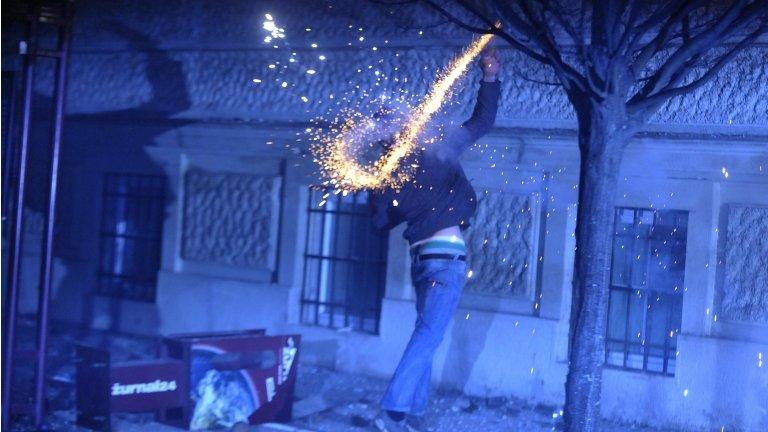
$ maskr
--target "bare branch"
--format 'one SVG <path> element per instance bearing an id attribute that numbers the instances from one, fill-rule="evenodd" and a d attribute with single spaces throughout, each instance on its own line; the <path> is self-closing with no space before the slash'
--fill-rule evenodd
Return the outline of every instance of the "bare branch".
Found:
<path id="1" fill-rule="evenodd" d="M 464 29 L 477 34 L 493 34 L 503 39 L 513 47 L 519 50 L 536 61 L 546 64 L 550 64 L 549 60 L 544 56 L 533 49 L 525 45 L 522 41 L 518 40 L 511 35 L 495 27 L 486 29 L 470 25 L 458 18 L 450 12 L 432 0 L 419 0 L 435 10 L 450 22 Z"/>
<path id="2" fill-rule="evenodd" d="M 745 0 L 734 3 L 721 17 L 714 25 L 691 38 L 688 42 L 681 45 L 658 69 L 654 76 L 638 94 L 636 98 L 646 97 L 656 92 L 668 85 L 673 76 L 690 60 L 726 38 L 730 35 L 737 34 L 754 21 L 754 14 L 760 13 L 760 9 L 768 9 L 768 4 L 758 0 L 749 7 L 745 7 Z"/>
<path id="3" fill-rule="evenodd" d="M 642 22 L 637 25 L 632 31 L 633 35 L 627 50 L 627 55 L 636 49 L 638 44 L 643 40 L 648 32 L 663 23 L 670 24 L 674 24 L 673 20 L 676 13 L 680 8 L 686 8 L 690 9 L 692 6 L 690 1 L 684 0 L 670 0 L 666 3 L 661 5 Z"/>
<path id="4" fill-rule="evenodd" d="M 620 29 L 624 12 L 626 9 L 628 0 L 620 0 L 621 5 L 618 0 L 609 0 L 604 3 L 608 10 L 608 13 L 606 17 L 607 47 L 610 54 L 613 55 L 616 51 L 619 42 L 621 33 Z M 632 3 L 638 3 L 636 0 Z"/>
<path id="5" fill-rule="evenodd" d="M 668 0 L 664 3 L 660 4 L 652 11 L 648 17 L 633 28 L 633 34 L 632 41 L 635 42 L 642 40 L 648 32 L 660 24 L 663 23 L 665 18 L 672 16 L 675 11 L 688 2 L 687 0 Z"/>
<path id="6" fill-rule="evenodd" d="M 457 0 L 459 5 L 492 28 L 487 32 L 497 35 L 522 52 L 535 60 L 550 66 L 557 72 L 565 88 L 571 88 L 574 84 L 578 86 L 580 91 L 585 91 L 585 87 L 581 81 L 578 73 L 563 61 L 555 45 L 548 45 L 534 32 L 532 27 L 513 14 L 509 21 L 513 30 L 517 30 L 537 42 L 537 48 L 544 50 L 543 54 L 538 53 L 535 49 L 530 47 L 510 34 L 498 28 L 493 20 L 485 15 L 470 3 L 464 0 Z M 458 19 L 432 0 L 422 0 L 453 21 Z"/>
<path id="7" fill-rule="evenodd" d="M 429 29 L 451 24 L 451 21 L 441 15 L 439 20 L 432 22 L 424 22 L 404 24 L 397 20 L 394 23 L 395 27 L 402 30 L 417 30 Z M 383 6 L 400 6 L 415 5 L 421 2 L 418 0 L 365 0 L 367 2 Z"/>
<path id="8" fill-rule="evenodd" d="M 409 4 L 414 4 L 418 0 L 366 0 L 372 3 L 388 6 L 401 6 Z"/>
<path id="9" fill-rule="evenodd" d="M 731 49 L 719 58 L 710 69 L 701 76 L 688 84 L 680 87 L 669 86 L 654 94 L 637 101 L 628 103 L 628 110 L 638 113 L 642 112 L 649 113 L 655 112 L 664 102 L 673 97 L 693 91 L 706 83 L 719 73 L 723 67 L 727 64 L 739 53 L 752 43 L 759 37 L 768 31 L 768 19 L 765 19 L 757 29 L 742 40 Z M 683 73 L 678 79 L 678 81 L 683 79 Z"/>
<path id="10" fill-rule="evenodd" d="M 525 81 L 537 84 L 550 86 L 557 87 L 561 87 L 563 86 L 562 82 L 547 81 L 545 80 L 533 78 L 524 73 L 521 68 L 520 68 L 513 64 L 512 68 L 512 72 L 518 77 Z"/>
<path id="11" fill-rule="evenodd" d="M 421 0 L 422 2 L 427 4 L 430 7 L 434 9 L 446 18 L 452 23 L 464 29 L 477 34 L 488 34 L 492 33 L 491 28 L 483 28 L 470 25 L 458 18 L 446 9 L 441 6 L 435 2 L 431 0 Z"/>
<path id="12" fill-rule="evenodd" d="M 627 51 L 632 52 L 639 42 L 641 42 L 644 36 L 649 30 L 657 25 L 662 24 L 661 27 L 656 36 L 641 49 L 632 66 L 633 73 L 637 76 L 643 71 L 651 58 L 669 42 L 673 31 L 685 16 L 687 16 L 690 12 L 704 3 L 704 0 L 697 0 L 690 2 L 680 1 L 669 3 L 670 7 L 664 8 L 651 16 L 642 26 L 641 24 L 642 29 L 636 32 L 636 36 L 629 46 Z M 667 12 L 672 14 L 663 24 L 661 20 L 665 17 Z"/>
<path id="13" fill-rule="evenodd" d="M 641 8 L 647 3 L 640 0 L 609 0 L 605 3 L 582 0 L 579 6 L 570 8 L 558 0 L 501 0 L 488 2 L 496 9 L 490 13 L 470 0 L 453 0 L 452 6 L 440 0 L 414 0 L 424 4 L 455 25 L 476 34 L 494 34 L 533 60 L 550 67 L 559 82 L 527 76 L 518 69 L 513 72 L 523 80 L 549 86 L 562 85 L 571 101 L 598 100 L 611 94 L 627 96 L 635 85 L 640 88 L 626 102 L 628 120 L 642 122 L 669 98 L 692 91 L 709 81 L 742 50 L 765 32 L 768 19 L 768 0 L 733 0 L 727 8 L 716 13 L 702 8 L 709 0 L 662 0 L 654 11 L 646 12 Z M 732 49 L 726 48 L 716 56 L 713 65 L 702 71 L 700 63 L 710 50 L 724 42 L 736 42 Z M 562 45 L 563 37 L 573 40 L 579 64 L 573 61 Z M 640 76 L 661 52 L 665 57 L 649 76 Z M 756 23 L 757 18 L 758 29 L 745 37 L 741 36 Z M 591 42 L 587 45 L 588 29 L 583 28 L 591 22 Z M 501 17 L 503 28 L 496 27 L 497 17 Z"/>
<path id="14" fill-rule="evenodd" d="M 456 0 L 463 8 L 473 14 L 491 28 L 496 28 L 497 26 L 496 21 L 487 16 L 467 1 L 465 0 Z"/>
<path id="15" fill-rule="evenodd" d="M 525 42 L 502 30 L 496 26 L 495 22 L 464 0 L 457 0 L 461 6 L 483 22 L 491 27 L 487 30 L 479 28 L 466 23 L 432 0 L 421 0 L 447 18 L 451 22 L 476 33 L 493 34 L 503 39 L 513 47 L 518 49 L 528 56 L 537 61 L 553 68 L 566 91 L 583 93 L 587 91 L 586 80 L 574 69 L 564 62 L 554 42 L 548 46 L 533 30 L 531 26 L 513 15 L 511 21 L 513 30 L 517 30 L 537 42 L 537 48 L 542 49 L 544 54 L 537 52 L 535 48 L 528 46 Z"/>
<path id="16" fill-rule="evenodd" d="M 538 16 L 529 4 L 527 0 L 523 0 L 520 2 L 521 8 L 528 19 L 537 31 L 537 35 L 544 36 L 540 39 L 546 45 L 549 50 L 559 53 L 556 40 L 553 31 L 543 16 Z"/>
<path id="17" fill-rule="evenodd" d="M 526 0 L 521 0 L 520 6 L 526 17 L 531 24 L 537 38 L 539 42 L 545 46 L 546 50 L 552 53 L 557 53 L 559 58 L 560 55 L 555 38 L 551 29 L 547 22 L 541 17 L 537 16 Z"/>
<path id="18" fill-rule="evenodd" d="M 585 41 L 582 33 L 578 32 L 571 22 L 565 17 L 560 9 L 560 5 L 555 1 L 555 7 L 552 7 L 552 2 L 545 0 L 539 0 L 542 4 L 544 8 L 544 13 L 548 12 L 571 39 L 579 52 L 585 52 Z"/>
<path id="19" fill-rule="evenodd" d="M 579 30 L 582 35 L 586 34 L 585 28 L 587 8 L 588 4 L 588 0 L 581 0 L 580 4 L 579 25 Z"/>
<path id="20" fill-rule="evenodd" d="M 641 8 L 641 1 L 633 1 L 628 12 L 628 17 L 626 22 L 618 44 L 613 55 L 627 55 L 627 49 L 633 33 L 632 29 L 634 29 L 635 23 L 639 16 Z"/>
<path id="21" fill-rule="evenodd" d="M 521 7 L 529 22 L 526 22 L 519 17 L 511 6 L 503 2 L 495 3 L 513 28 L 518 30 L 528 37 L 532 39 L 540 49 L 544 52 L 544 56 L 548 59 L 547 63 L 553 68 L 566 89 L 575 91 L 586 92 L 588 88 L 586 81 L 581 74 L 563 60 L 560 51 L 555 42 L 551 37 L 551 31 L 548 25 L 541 20 L 536 18 L 524 0 Z"/>

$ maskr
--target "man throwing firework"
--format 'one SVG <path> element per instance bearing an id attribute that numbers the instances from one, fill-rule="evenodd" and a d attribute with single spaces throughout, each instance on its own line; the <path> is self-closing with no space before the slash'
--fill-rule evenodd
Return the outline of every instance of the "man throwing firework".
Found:
<path id="1" fill-rule="evenodd" d="M 411 277 L 416 293 L 417 320 L 412 335 L 381 402 L 382 411 L 373 422 L 377 429 L 385 432 L 418 431 L 427 406 L 433 356 L 457 307 L 466 277 L 466 250 L 462 231 L 469 227 L 469 220 L 475 214 L 477 198 L 459 162 L 459 156 L 479 138 L 490 130 L 495 120 L 501 84 L 496 80 L 501 64 L 493 51 L 486 51 L 481 56 L 480 65 L 483 75 L 474 111 L 471 118 L 458 127 L 446 130 L 441 141 L 426 145 L 414 155 L 418 164 L 409 181 L 398 190 L 388 188 L 373 194 L 374 224 L 381 229 L 390 229 L 404 222 L 408 224 L 403 236 L 410 243 Z"/>

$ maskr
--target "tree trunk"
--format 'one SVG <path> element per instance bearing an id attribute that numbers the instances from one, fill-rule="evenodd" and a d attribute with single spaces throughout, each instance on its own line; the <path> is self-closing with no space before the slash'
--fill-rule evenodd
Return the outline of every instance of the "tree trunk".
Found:
<path id="1" fill-rule="evenodd" d="M 604 101 L 579 113 L 579 145 L 581 154 L 578 207 L 576 229 L 576 244 L 570 326 L 569 369 L 566 384 L 566 393 L 564 421 L 567 432 L 595 431 L 599 421 L 602 368 L 605 356 L 605 332 L 610 274 L 615 197 L 620 163 L 627 129 L 622 112 Z"/>

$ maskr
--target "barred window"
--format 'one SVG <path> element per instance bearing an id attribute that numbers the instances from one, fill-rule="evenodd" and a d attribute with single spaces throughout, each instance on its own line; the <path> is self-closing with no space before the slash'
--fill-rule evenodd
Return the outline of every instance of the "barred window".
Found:
<path id="1" fill-rule="evenodd" d="M 100 259 L 97 284 L 97 294 L 141 301 L 153 302 L 155 298 L 157 275 L 160 265 L 160 258 L 164 212 L 165 177 L 160 176 L 133 174 L 106 174 L 104 178 L 103 199 L 100 238 Z"/>
<path id="2" fill-rule="evenodd" d="M 616 208 L 606 343 L 606 365 L 622 368 L 670 375 L 674 375 L 676 366 L 677 338 L 681 324 L 687 232 L 688 213 L 683 211 L 628 208 Z"/>
<path id="3" fill-rule="evenodd" d="M 369 195 L 365 192 L 343 194 L 311 187 L 307 209 L 308 215 L 301 309 L 301 319 L 304 323 L 340 329 L 346 329 L 377 334 L 385 282 L 388 235 L 374 228 L 371 221 L 372 214 L 368 201 Z"/>

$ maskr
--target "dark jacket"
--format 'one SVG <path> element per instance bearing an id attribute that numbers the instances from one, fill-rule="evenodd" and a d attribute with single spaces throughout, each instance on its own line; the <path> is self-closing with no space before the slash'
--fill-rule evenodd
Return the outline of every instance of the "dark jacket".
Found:
<path id="1" fill-rule="evenodd" d="M 374 212 L 373 223 L 378 229 L 390 229 L 405 221 L 408 225 L 403 237 L 412 243 L 429 237 L 439 230 L 452 226 L 458 226 L 463 230 L 469 226 L 469 220 L 475 213 L 477 199 L 473 188 L 467 178 L 459 162 L 460 155 L 478 139 L 490 130 L 495 120 L 500 92 L 500 82 L 489 83 L 482 81 L 480 87 L 475 108 L 471 117 L 459 127 L 447 128 L 440 142 L 426 145 L 426 150 L 417 152 L 413 157 L 418 165 L 409 182 L 396 191 L 389 188 L 373 193 L 371 200 Z"/>

